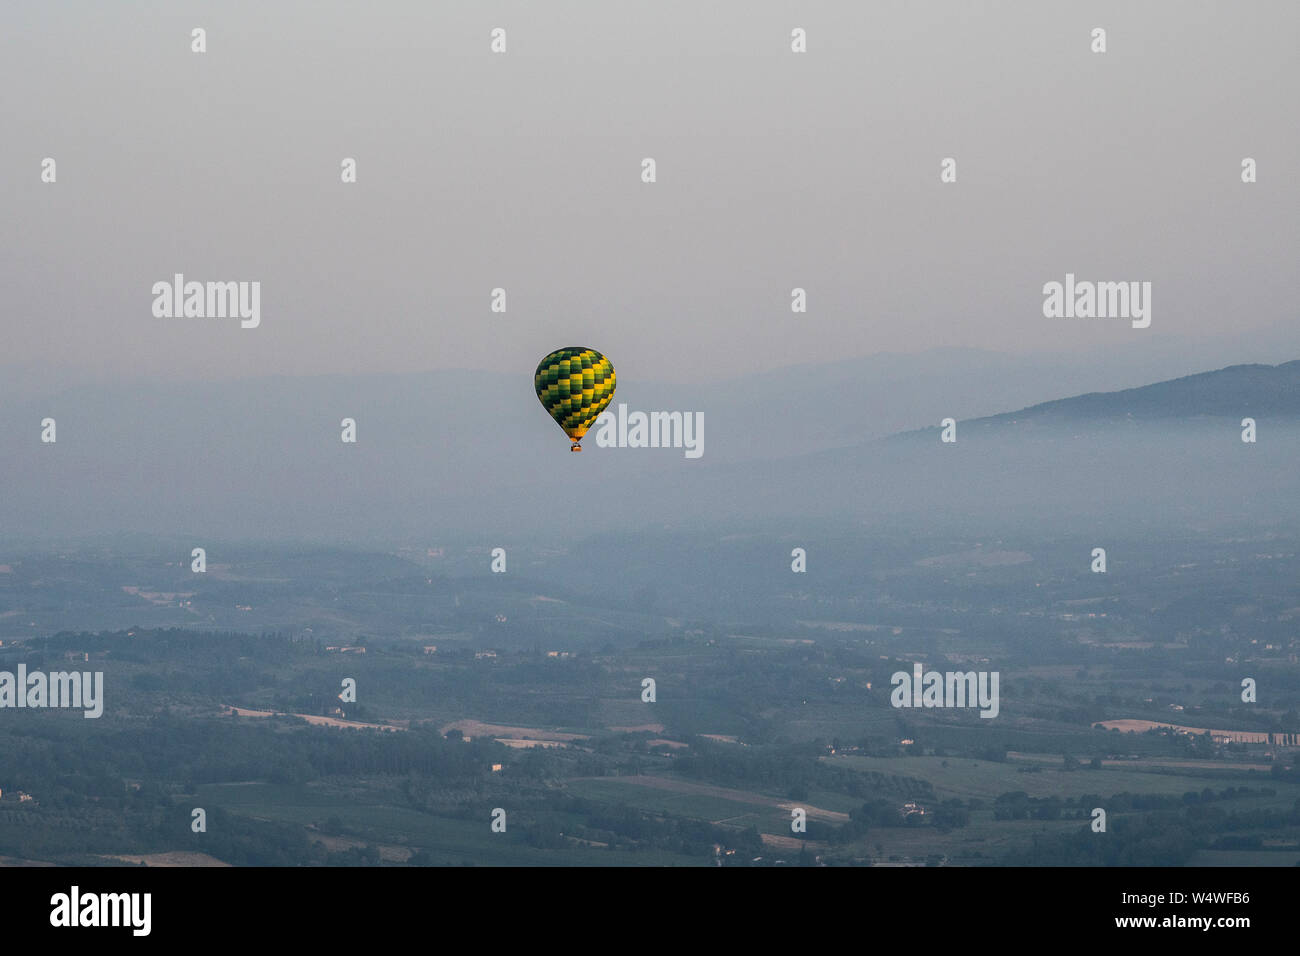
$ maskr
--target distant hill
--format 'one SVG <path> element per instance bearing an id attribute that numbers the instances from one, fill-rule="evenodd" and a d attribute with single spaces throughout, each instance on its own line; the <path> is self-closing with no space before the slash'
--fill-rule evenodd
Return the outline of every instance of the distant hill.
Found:
<path id="1" fill-rule="evenodd" d="M 1277 365 L 1239 365 L 1114 392 L 1082 394 L 988 417 L 963 418 L 956 407 L 945 415 L 957 419 L 957 442 L 941 443 L 938 415 L 933 426 L 770 463 L 761 481 L 746 482 L 736 474 L 727 507 L 733 512 L 816 515 L 846 523 L 900 522 L 900 526 L 978 527 L 982 533 L 1046 527 L 1092 534 L 1130 528 L 1295 527 L 1300 512 L 1300 360 Z M 1240 420 L 1252 416 L 1260 424 L 1257 443 L 1242 442 Z"/>
<path id="2" fill-rule="evenodd" d="M 1111 392 L 1096 392 L 1037 404 L 1018 411 L 991 416 L 975 421 L 1005 423 L 1051 420 L 1071 421 L 1146 420 L 1243 417 L 1300 419 L 1300 359 L 1275 366 L 1260 364 L 1238 365 L 1143 386 Z"/>

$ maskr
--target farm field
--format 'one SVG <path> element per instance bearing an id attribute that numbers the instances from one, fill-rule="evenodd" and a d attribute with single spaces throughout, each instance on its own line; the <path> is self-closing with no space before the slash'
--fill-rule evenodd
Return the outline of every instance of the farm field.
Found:
<path id="1" fill-rule="evenodd" d="M 198 801 L 256 819 L 272 820 L 300 825 L 308 830 L 309 838 L 322 839 L 315 831 L 337 825 L 346 829 L 351 844 L 362 842 L 386 848 L 391 857 L 399 847 L 412 853 L 425 849 L 432 861 L 453 865 L 568 865 L 575 866 L 646 865 L 701 865 L 705 859 L 653 850 L 630 852 L 605 850 L 573 844 L 558 854 L 526 845 L 509 832 L 498 834 L 490 832 L 490 807 L 485 808 L 481 820 L 434 815 L 386 804 L 372 797 L 343 800 L 315 788 L 254 784 L 246 785 L 212 785 L 199 788 Z"/>
<path id="2" fill-rule="evenodd" d="M 1107 795 L 1125 792 L 1179 795 L 1208 788 L 1220 790 L 1227 786 L 1269 787 L 1277 791 L 1276 803 L 1289 803 L 1300 797 L 1300 784 L 1276 782 L 1266 773 L 1219 764 L 1219 769 L 1196 772 L 1189 768 L 1177 768 L 1160 761 L 1117 761 L 1098 770 L 1080 769 L 1067 772 L 1061 768 L 1061 756 L 1021 754 L 1018 759 L 1004 762 L 933 756 L 879 758 L 839 755 L 822 757 L 823 762 L 929 780 L 940 797 L 974 797 L 990 800 L 1006 792 L 1023 791 L 1031 797 L 1057 797 L 1071 800 L 1087 794 Z M 1039 772 L 1021 772 L 1022 768 L 1035 765 L 1043 767 Z"/>

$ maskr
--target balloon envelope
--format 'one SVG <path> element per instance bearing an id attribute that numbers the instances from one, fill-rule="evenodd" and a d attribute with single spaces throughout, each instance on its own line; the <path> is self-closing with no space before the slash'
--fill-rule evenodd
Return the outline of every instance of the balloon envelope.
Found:
<path id="1" fill-rule="evenodd" d="M 572 450 L 579 450 L 579 442 L 591 425 L 612 400 L 615 388 L 615 372 L 611 362 L 597 350 L 579 347 L 557 349 L 542 359 L 535 372 L 535 390 L 543 406 L 573 442 Z"/>

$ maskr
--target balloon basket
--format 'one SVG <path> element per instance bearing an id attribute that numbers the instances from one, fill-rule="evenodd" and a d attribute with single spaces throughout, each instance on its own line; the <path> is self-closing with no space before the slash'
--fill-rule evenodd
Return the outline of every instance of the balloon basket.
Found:
<path id="1" fill-rule="evenodd" d="M 576 441 L 572 443 L 570 451 L 573 452 L 580 452 L 582 449 L 580 443 Z"/>

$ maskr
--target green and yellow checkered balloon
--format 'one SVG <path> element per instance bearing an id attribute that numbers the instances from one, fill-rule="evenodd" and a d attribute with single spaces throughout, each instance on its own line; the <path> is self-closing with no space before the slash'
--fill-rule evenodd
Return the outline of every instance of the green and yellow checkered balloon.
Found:
<path id="1" fill-rule="evenodd" d="M 615 372 L 611 362 L 597 350 L 587 348 L 569 347 L 554 351 L 541 360 L 535 372 L 535 390 L 544 408 L 572 440 L 571 451 L 581 451 L 580 441 L 594 421 L 612 400 L 615 388 Z"/>

